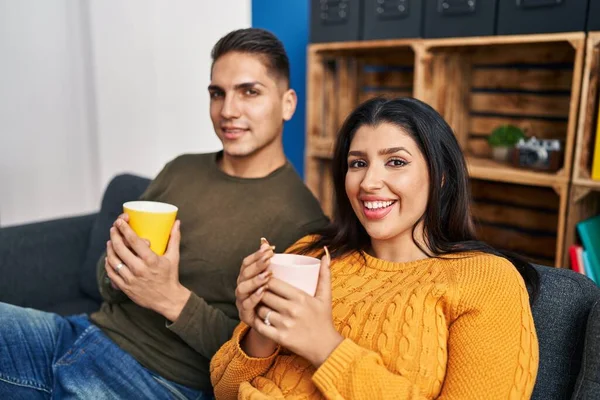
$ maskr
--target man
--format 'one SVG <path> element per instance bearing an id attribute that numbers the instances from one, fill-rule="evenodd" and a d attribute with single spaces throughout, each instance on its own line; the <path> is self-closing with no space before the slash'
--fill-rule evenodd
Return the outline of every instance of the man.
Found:
<path id="1" fill-rule="evenodd" d="M 242 29 L 226 35 L 213 47 L 210 92 L 210 114 L 215 131 L 223 145 L 223 151 L 213 154 L 183 155 L 168 163 L 143 195 L 142 199 L 171 203 L 179 207 L 178 220 L 174 225 L 165 255 L 159 256 L 150 251 L 148 242 L 136 236 L 127 223 L 127 215 L 121 216 L 111 229 L 106 255 L 99 263 L 98 279 L 104 302 L 100 310 L 92 316 L 64 317 L 0 303 L 0 398 L 185 398 L 210 398 L 212 394 L 209 377 L 209 359 L 230 336 L 238 321 L 234 292 L 242 259 L 257 249 L 264 236 L 281 251 L 301 237 L 324 226 L 326 222 L 318 204 L 285 158 L 282 143 L 283 123 L 293 117 L 297 101 L 295 92 L 289 87 L 289 62 L 282 44 L 271 34 L 261 29 Z"/>

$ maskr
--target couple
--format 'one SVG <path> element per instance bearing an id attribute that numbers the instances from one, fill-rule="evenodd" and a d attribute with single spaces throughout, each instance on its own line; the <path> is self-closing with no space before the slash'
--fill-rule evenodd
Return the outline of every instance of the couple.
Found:
<path id="1" fill-rule="evenodd" d="M 475 240 L 469 209 L 468 181 L 462 155 L 450 128 L 432 108 L 412 99 L 370 100 L 352 113 L 341 130 L 333 162 L 337 205 L 333 223 L 329 226 L 318 205 L 284 157 L 281 139 L 284 122 L 293 116 L 297 96 L 289 87 L 289 64 L 282 44 L 264 30 L 248 29 L 231 32 L 214 45 L 210 87 L 210 112 L 215 131 L 223 144 L 222 153 L 182 156 L 168 163 L 141 198 L 178 205 L 180 221 L 175 222 L 166 255 L 158 257 L 131 231 L 124 214 L 115 223 L 98 269 L 98 280 L 104 303 L 99 313 L 68 318 L 0 303 L 0 398 L 161 398 L 200 399 L 217 398 L 488 398 L 526 398 L 532 391 L 537 365 L 537 343 L 525 285 L 535 292 L 537 283 L 532 267 L 516 258 L 508 258 Z M 322 256 L 327 248 L 332 254 L 323 257 L 317 296 L 310 298 L 268 275 L 268 264 L 274 245 L 281 251 L 296 243 L 287 251 Z M 259 237 L 267 237 L 270 242 L 255 252 Z"/>

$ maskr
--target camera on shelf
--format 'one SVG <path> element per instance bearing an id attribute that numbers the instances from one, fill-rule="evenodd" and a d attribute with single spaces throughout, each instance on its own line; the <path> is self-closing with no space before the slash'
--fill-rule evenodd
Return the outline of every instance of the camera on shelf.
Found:
<path id="1" fill-rule="evenodd" d="M 564 150 L 561 141 L 556 139 L 543 139 L 539 140 L 534 137 L 527 139 L 520 139 L 511 152 L 510 159 L 513 165 L 521 167 L 545 171 L 557 171 L 562 167 Z"/>

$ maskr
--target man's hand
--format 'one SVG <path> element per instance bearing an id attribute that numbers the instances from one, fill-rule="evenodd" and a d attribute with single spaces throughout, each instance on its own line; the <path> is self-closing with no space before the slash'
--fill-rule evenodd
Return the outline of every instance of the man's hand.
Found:
<path id="1" fill-rule="evenodd" d="M 164 256 L 159 256 L 151 250 L 147 241 L 138 237 L 128 224 L 128 217 L 124 213 L 115 222 L 110 231 L 111 240 L 107 244 L 107 261 L 105 266 L 107 274 L 113 284 L 122 291 L 133 301 L 142 307 L 150 309 L 162 315 L 172 322 L 176 321 L 189 298 L 191 292 L 180 283 L 178 275 L 179 269 L 180 221 L 176 221 L 172 228 L 168 245 Z"/>

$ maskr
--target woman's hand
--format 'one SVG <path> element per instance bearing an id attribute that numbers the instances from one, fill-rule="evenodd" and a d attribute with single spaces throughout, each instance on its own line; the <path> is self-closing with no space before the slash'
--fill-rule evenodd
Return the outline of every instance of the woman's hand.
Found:
<path id="1" fill-rule="evenodd" d="M 284 347 L 308 360 L 317 368 L 324 362 L 338 345 L 343 341 L 343 337 L 337 332 L 333 324 L 332 311 L 330 264 L 330 257 L 326 248 L 326 254 L 321 260 L 319 279 L 315 297 L 311 297 L 303 291 L 277 279 L 271 279 L 268 286 L 268 291 L 262 295 L 262 302 L 258 309 L 258 317 L 254 319 L 253 328 L 265 337 L 269 338 Z M 269 325 L 265 324 L 265 319 L 268 319 Z"/>
<path id="2" fill-rule="evenodd" d="M 262 238 L 260 249 L 256 252 L 248 256 L 243 261 L 237 283 L 236 294 L 236 305 L 238 309 L 240 320 L 252 328 L 255 327 L 258 317 L 256 313 L 256 309 L 264 295 L 271 277 L 271 273 L 268 269 L 269 263 L 273 255 L 274 247 L 269 245 L 266 239 Z M 254 357 L 269 357 L 275 350 L 278 345 L 271 340 L 259 334 L 253 329 L 251 329 L 242 340 L 241 346 L 247 355 Z"/>

